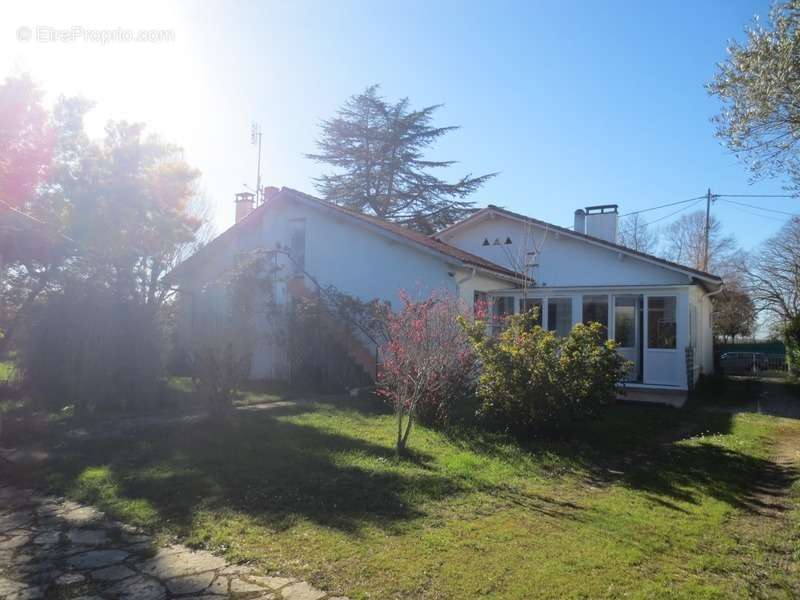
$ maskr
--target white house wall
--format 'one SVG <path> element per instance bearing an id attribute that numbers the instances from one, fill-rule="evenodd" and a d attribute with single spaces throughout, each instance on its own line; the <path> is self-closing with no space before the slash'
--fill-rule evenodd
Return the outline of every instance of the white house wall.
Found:
<path id="1" fill-rule="evenodd" d="M 695 373 L 696 378 L 703 374 L 711 374 L 714 370 L 713 343 L 713 304 L 711 298 L 699 286 L 694 286 L 690 297 L 690 301 L 695 307 L 698 317 L 698 329 L 695 350 L 695 362 L 698 367 Z"/>
<path id="2" fill-rule="evenodd" d="M 288 244 L 288 222 L 293 219 L 306 219 L 306 233 L 305 270 L 323 286 L 333 285 L 340 291 L 366 301 L 376 298 L 390 301 L 395 308 L 400 306 L 400 291 L 405 290 L 412 298 L 419 299 L 429 296 L 434 291 L 460 296 L 471 303 L 473 288 L 477 285 L 490 289 L 511 284 L 507 281 L 480 274 L 460 290 L 458 283 L 472 271 L 468 268 L 460 268 L 443 256 L 403 240 L 394 240 L 348 217 L 297 202 L 283 201 L 280 206 L 264 211 L 260 231 L 244 244 L 271 248 L 277 243 L 284 245 Z"/>
<path id="3" fill-rule="evenodd" d="M 668 285 L 689 283 L 688 276 L 665 267 L 623 254 L 618 251 L 571 237 L 566 234 L 503 216 L 496 216 L 471 223 L 443 235 L 443 241 L 511 269 L 518 270 L 524 265 L 526 252 L 536 249 L 540 251 L 535 260 L 538 266 L 527 272 L 536 281 L 537 287 L 582 286 Z M 512 244 L 504 244 L 507 238 L 511 239 Z M 491 245 L 482 245 L 486 239 Z"/>
<path id="4" fill-rule="evenodd" d="M 236 253 L 257 249 L 289 248 L 291 221 L 305 219 L 305 271 L 323 287 L 334 286 L 337 290 L 365 301 L 376 299 L 388 300 L 395 309 L 401 305 L 400 293 L 403 289 L 414 299 L 426 298 L 434 291 L 460 297 L 467 306 L 471 306 L 474 290 L 481 288 L 487 290 L 512 285 L 508 281 L 479 273 L 473 274 L 472 269 L 457 266 L 444 256 L 399 239 L 395 240 L 347 216 L 295 201 L 279 200 L 240 224 L 239 235 L 222 248 L 217 248 L 202 269 L 202 275 L 197 277 L 198 282 L 209 281 L 231 266 Z M 252 377 L 256 378 L 284 376 L 286 358 L 273 342 L 264 342 L 254 356 Z M 292 269 L 287 258 L 279 255 L 279 262 L 287 273 Z M 313 289 L 314 284 L 307 280 L 306 286 Z M 285 295 L 285 284 L 278 294 Z"/>

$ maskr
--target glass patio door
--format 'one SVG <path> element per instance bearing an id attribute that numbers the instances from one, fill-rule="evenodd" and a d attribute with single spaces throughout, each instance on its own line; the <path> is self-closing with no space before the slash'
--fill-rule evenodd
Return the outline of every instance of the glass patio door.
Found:
<path id="1" fill-rule="evenodd" d="M 614 338 L 617 344 L 617 352 L 632 364 L 625 381 L 642 383 L 643 343 L 643 297 L 639 295 L 623 295 L 614 297 Z"/>

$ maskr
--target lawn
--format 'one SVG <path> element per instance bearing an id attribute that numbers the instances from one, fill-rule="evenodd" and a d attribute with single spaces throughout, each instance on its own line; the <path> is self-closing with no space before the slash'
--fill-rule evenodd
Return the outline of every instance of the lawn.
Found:
<path id="1" fill-rule="evenodd" d="M 605 418 L 551 439 L 521 444 L 507 437 L 464 431 L 446 434 L 419 427 L 412 435 L 413 458 L 397 462 L 392 453 L 395 420 L 372 401 L 347 399 L 244 413 L 232 426 L 207 423 L 154 430 L 122 444 L 117 440 L 70 441 L 60 448 L 46 475 L 52 487 L 162 535 L 221 552 L 233 560 L 252 561 L 265 571 L 307 578 L 319 586 L 357 598 L 690 597 L 694 598 L 797 597 L 800 591 L 796 560 L 800 555 L 800 511 L 777 515 L 760 514 L 759 484 L 776 469 L 770 458 L 776 439 L 800 447 L 800 423 L 771 417 L 621 405 L 613 408 Z M 800 489 L 792 498 L 800 507 Z"/>
<path id="2" fill-rule="evenodd" d="M 0 384 L 10 381 L 15 375 L 16 369 L 13 363 L 5 361 L 0 361 Z"/>

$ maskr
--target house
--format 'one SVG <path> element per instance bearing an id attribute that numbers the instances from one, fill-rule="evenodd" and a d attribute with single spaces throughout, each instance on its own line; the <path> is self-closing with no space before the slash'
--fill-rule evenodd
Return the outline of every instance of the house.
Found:
<path id="1" fill-rule="evenodd" d="M 701 374 L 713 372 L 712 296 L 722 290 L 723 282 L 719 277 L 627 248 L 616 243 L 618 212 L 616 205 L 593 206 L 575 211 L 573 229 L 561 227 L 491 205 L 436 234 L 443 242 L 524 274 L 534 284 L 490 290 L 486 293 L 504 312 L 518 312 L 534 305 L 541 308 L 541 326 L 563 334 L 578 322 L 596 321 L 605 325 L 610 336 L 617 341 L 620 353 L 633 363 L 626 386 L 637 398 L 680 403 Z"/>
<path id="2" fill-rule="evenodd" d="M 209 290 L 208 284 L 232 268 L 238 255 L 259 248 L 272 252 L 275 266 L 285 275 L 275 280 L 274 296 L 280 304 L 293 296 L 307 296 L 330 287 L 364 301 L 380 299 L 399 307 L 401 290 L 422 298 L 434 291 L 448 293 L 471 306 L 476 293 L 483 294 L 495 289 L 513 289 L 521 283 L 521 275 L 504 266 L 406 228 L 348 210 L 289 188 L 266 188 L 264 203 L 254 209 L 253 194 L 237 194 L 237 223 L 175 269 L 170 277 L 180 286 L 179 339 L 191 339 L 190 331 L 224 311 L 224 296 Z M 267 324 L 262 324 L 263 330 L 253 357 L 251 376 L 256 379 L 288 379 L 292 372 L 286 345 L 271 342 Z M 377 350 L 375 342 L 360 336 L 353 340 L 347 331 L 337 331 L 338 342 L 369 376 L 375 376 Z"/>
<path id="3" fill-rule="evenodd" d="M 560 227 L 492 205 L 430 237 L 372 217 L 362 215 L 289 188 L 267 188 L 264 202 L 254 209 L 252 194 L 237 194 L 237 223 L 176 269 L 174 275 L 184 298 L 180 329 L 189 330 L 209 311 L 204 285 L 232 267 L 238 254 L 258 248 L 274 249 L 275 266 L 291 276 L 278 283 L 274 294 L 280 303 L 330 286 L 364 301 L 379 298 L 398 306 L 401 289 L 423 296 L 443 289 L 471 307 L 475 301 L 488 300 L 500 316 L 539 306 L 542 327 L 564 335 L 576 323 L 595 320 L 603 324 L 632 364 L 626 388 L 647 392 L 643 399 L 680 403 L 700 375 L 713 370 L 710 296 L 722 290 L 721 278 L 617 245 L 617 206 L 609 205 L 576 210 L 574 229 Z M 285 349 L 263 337 L 253 359 L 251 377 L 285 379 L 291 371 Z M 362 339 L 341 339 L 341 346 L 373 377 L 377 368 L 373 341 Z"/>

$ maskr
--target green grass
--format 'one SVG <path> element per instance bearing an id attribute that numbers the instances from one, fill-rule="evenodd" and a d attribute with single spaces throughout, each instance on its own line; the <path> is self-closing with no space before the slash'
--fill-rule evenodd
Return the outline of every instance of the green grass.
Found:
<path id="1" fill-rule="evenodd" d="M 757 515 L 756 481 L 770 466 L 771 443 L 778 433 L 800 441 L 800 424 L 759 415 L 732 415 L 620 405 L 603 419 L 550 439 L 521 444 L 504 436 L 465 431 L 446 434 L 419 427 L 411 435 L 412 458 L 397 462 L 393 455 L 394 418 L 368 402 L 344 400 L 248 413 L 231 425 L 204 424 L 156 430 L 124 443 L 114 440 L 71 441 L 60 449 L 48 475 L 51 485 L 77 499 L 95 503 L 119 518 L 259 566 L 263 570 L 306 578 L 325 588 L 357 598 L 529 598 L 533 597 L 734 598 L 751 596 L 794 597 L 800 590 L 773 549 L 789 547 L 800 526 L 800 517 L 793 528 Z"/>
<path id="2" fill-rule="evenodd" d="M 16 370 L 15 366 L 12 362 L 8 362 L 0 361 L 0 384 L 7 382 L 13 379 L 16 374 Z"/>

